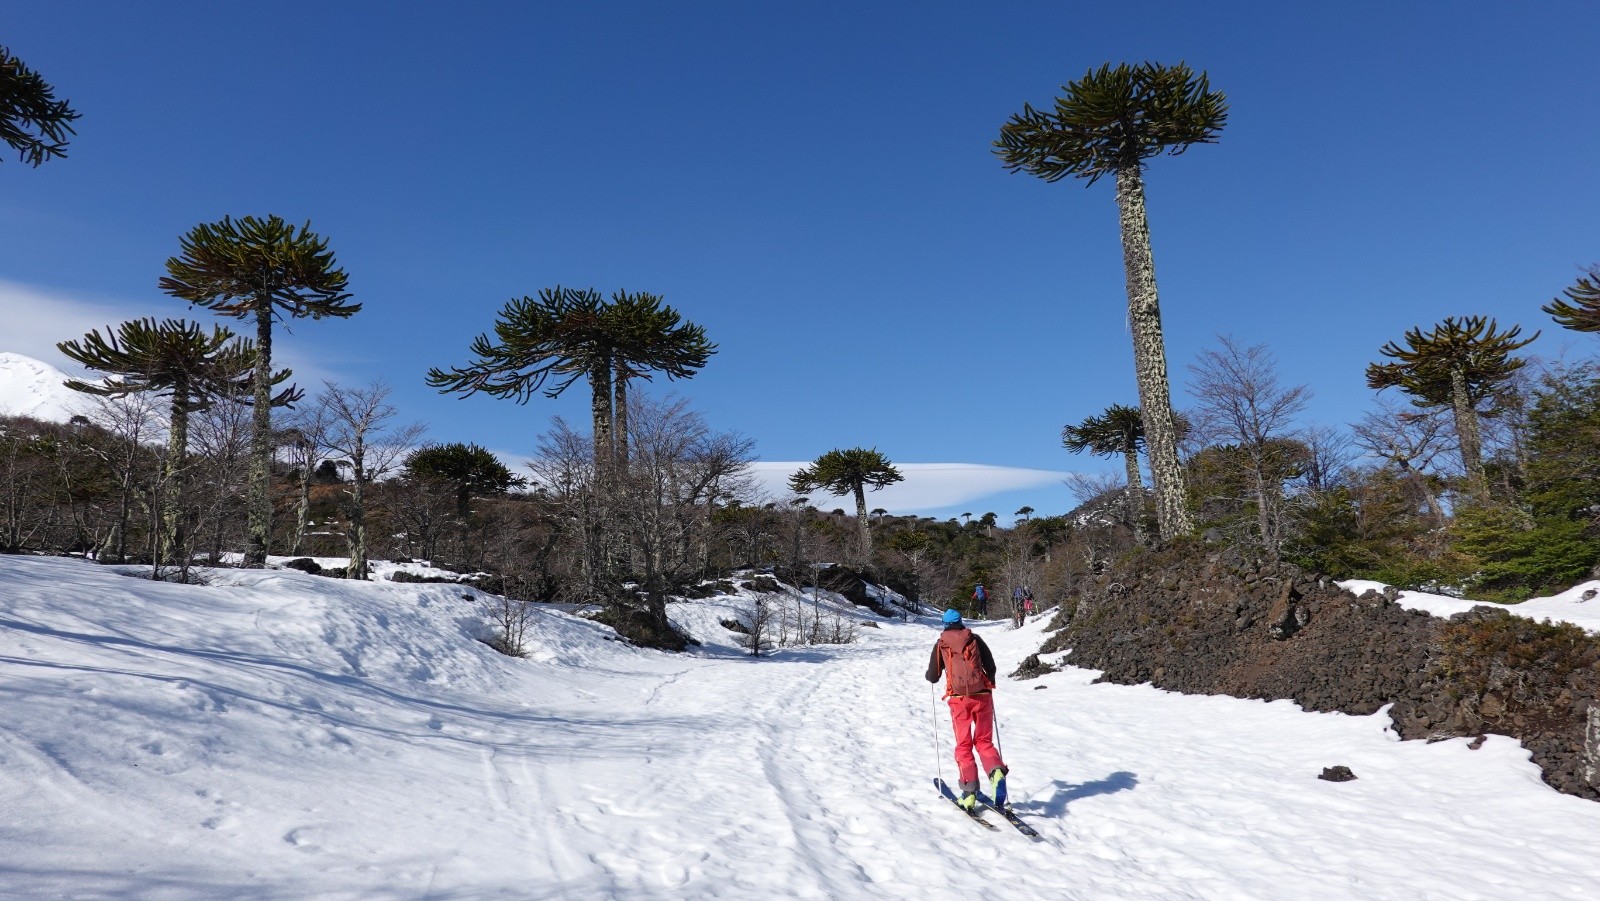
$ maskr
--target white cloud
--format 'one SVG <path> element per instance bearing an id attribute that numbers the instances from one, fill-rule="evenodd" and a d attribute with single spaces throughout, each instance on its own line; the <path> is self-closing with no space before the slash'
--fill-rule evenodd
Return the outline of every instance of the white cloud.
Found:
<path id="1" fill-rule="evenodd" d="M 969 463 L 895 463 L 905 480 L 867 494 L 868 509 L 882 508 L 896 515 L 920 514 L 968 504 L 1006 492 L 1059 485 L 1069 473 Z M 751 466 L 760 484 L 776 499 L 792 496 L 787 486 L 788 479 L 796 471 L 809 463 L 803 462 L 757 462 Z M 819 492 L 810 496 L 814 505 L 824 510 L 842 506 L 853 514 L 853 498 L 841 498 Z"/>
<path id="2" fill-rule="evenodd" d="M 238 333 L 243 331 L 253 335 L 253 326 L 242 328 L 240 323 L 216 317 L 206 310 L 191 310 L 174 298 L 158 297 L 145 304 L 107 297 L 70 293 L 51 288 L 28 285 L 0 278 L 0 352 L 16 353 L 52 365 L 74 376 L 84 376 L 84 369 L 57 350 L 57 342 L 78 339 L 91 330 L 105 331 L 129 320 L 144 318 L 183 318 L 224 325 Z M 279 368 L 286 366 L 294 370 L 293 381 L 313 394 L 325 379 L 336 379 L 335 375 L 296 352 L 292 344 L 274 341 L 274 362 Z"/>

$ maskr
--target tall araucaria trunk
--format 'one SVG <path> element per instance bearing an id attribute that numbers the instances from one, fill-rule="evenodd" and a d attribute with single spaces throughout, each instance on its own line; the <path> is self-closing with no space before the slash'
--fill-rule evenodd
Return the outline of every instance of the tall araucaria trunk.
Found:
<path id="1" fill-rule="evenodd" d="M 1187 509 L 1185 479 L 1178 456 L 1176 426 L 1172 410 L 1156 282 L 1150 245 L 1140 164 L 1135 160 L 1117 169 L 1117 192 L 1129 309 L 1129 325 L 1132 333 L 1137 381 L 1148 456 L 1151 465 L 1160 534 L 1165 541 L 1194 531 Z"/>
<path id="2" fill-rule="evenodd" d="M 270 467 L 272 452 L 271 423 L 271 394 L 272 384 L 271 351 L 272 309 L 269 302 L 256 308 L 257 354 L 253 389 L 251 457 L 248 475 L 247 532 L 243 565 L 247 568 L 263 568 L 266 562 L 271 526 Z"/>
<path id="3" fill-rule="evenodd" d="M 170 415 L 168 446 L 164 462 L 160 546 L 156 562 L 157 572 L 161 566 L 180 566 L 184 563 L 186 538 L 183 528 L 183 481 L 185 476 L 187 443 L 189 390 L 186 385 L 178 384 L 174 389 Z"/>
<path id="4" fill-rule="evenodd" d="M 859 535 L 859 543 L 860 563 L 864 566 L 871 565 L 872 545 L 863 483 L 858 482 L 853 485 L 856 504 Z"/>
<path id="5" fill-rule="evenodd" d="M 612 422 L 613 418 L 613 389 L 612 368 L 610 362 L 606 361 L 594 367 L 589 376 L 591 382 L 594 459 L 596 475 L 600 476 L 609 471 L 613 455 Z"/>
<path id="6" fill-rule="evenodd" d="M 1469 491 L 1475 498 L 1482 499 L 1487 495 L 1487 475 L 1482 456 L 1482 442 L 1477 413 L 1470 400 L 1465 374 L 1461 366 L 1451 366 L 1451 383 L 1454 420 L 1459 438 L 1462 463 L 1468 479 Z"/>
<path id="7" fill-rule="evenodd" d="M 1129 523 L 1138 544 L 1146 544 L 1148 539 L 1143 514 L 1143 487 L 1137 452 L 1137 446 L 1131 443 L 1124 448 L 1124 458 L 1127 484 L 1125 502 Z"/>
<path id="8" fill-rule="evenodd" d="M 296 511 L 295 531 L 290 552 L 293 556 L 300 554 L 304 543 L 311 501 L 311 483 L 313 476 L 313 463 L 314 451 L 309 441 L 303 441 L 301 446 L 302 456 L 302 471 L 300 475 L 299 496 Z"/>
<path id="9" fill-rule="evenodd" d="M 626 470 L 629 463 L 628 398 L 628 382 L 631 375 L 619 360 L 615 368 L 613 378 L 615 437 L 615 459 L 619 468 Z"/>

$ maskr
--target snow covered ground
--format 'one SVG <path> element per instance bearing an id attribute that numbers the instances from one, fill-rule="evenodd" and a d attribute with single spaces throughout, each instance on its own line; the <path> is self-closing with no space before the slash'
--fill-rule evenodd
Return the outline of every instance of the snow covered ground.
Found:
<path id="1" fill-rule="evenodd" d="M 936 626 L 884 621 L 851 646 L 784 651 L 752 661 L 715 622 L 735 607 L 731 598 L 675 606 L 674 616 L 706 644 L 686 656 L 630 649 L 588 620 L 541 610 L 527 660 L 504 658 L 476 641 L 484 622 L 461 585 L 341 582 L 293 572 L 214 571 L 210 586 L 158 585 L 70 559 L 0 558 L 0 895 L 29 897 L 476 898 L 1600 898 L 1600 805 L 1550 791 L 1514 740 L 1397 742 L 1383 718 L 1304 713 L 1292 704 L 1177 695 L 1141 686 L 1092 685 L 1093 672 L 1070 669 L 1029 683 L 1004 680 L 996 698 L 1017 807 L 1044 835 L 1038 844 L 1009 829 L 985 833 L 932 792 L 931 776 L 952 776 L 947 717 L 921 677 Z M 1007 671 L 1040 645 L 1042 622 L 1014 631 L 999 623 L 979 627 Z M 1314 778 L 1329 765 L 1348 764 L 1359 780 L 1338 785 Z"/>
<path id="2" fill-rule="evenodd" d="M 1554 596 L 1533 598 L 1518 604 L 1504 605 L 1408 590 L 1401 590 L 1397 603 L 1409 609 L 1423 610 L 1435 616 L 1445 618 L 1478 606 L 1489 606 L 1535 620 L 1571 623 L 1592 632 L 1600 632 L 1600 581 L 1586 581 Z M 1367 580 L 1347 580 L 1337 584 L 1359 595 L 1368 590 L 1384 590 L 1385 583 Z"/>
<path id="3" fill-rule="evenodd" d="M 90 406 L 88 396 L 67 388 L 63 383 L 69 376 L 50 364 L 16 353 L 0 352 L 0 415 L 15 416 L 27 416 L 42 420 L 66 423 L 73 415 L 85 412 Z"/>

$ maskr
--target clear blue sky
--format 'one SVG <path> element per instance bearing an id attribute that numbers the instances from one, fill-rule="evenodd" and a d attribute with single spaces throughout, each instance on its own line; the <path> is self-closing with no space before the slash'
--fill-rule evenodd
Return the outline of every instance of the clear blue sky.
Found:
<path id="1" fill-rule="evenodd" d="M 280 214 L 327 235 L 366 310 L 352 321 L 297 324 L 279 348 L 341 380 L 388 380 L 405 415 L 429 422 L 431 437 L 526 451 L 554 413 L 585 421 L 585 386 L 558 402 L 442 398 L 421 382 L 427 366 L 457 363 L 507 299 L 557 284 L 660 293 L 722 346 L 701 376 L 677 386 L 717 426 L 753 437 L 763 460 L 805 460 L 836 446 L 875 445 L 899 463 L 963 462 L 1035 469 L 1116 468 L 1060 449 L 1059 428 L 1115 402 L 1136 403 L 1112 188 L 1007 174 L 989 148 L 1005 118 L 1104 61 L 1185 61 L 1208 72 L 1232 106 L 1220 143 L 1150 164 L 1149 209 L 1172 369 L 1182 406 L 1183 366 L 1222 333 L 1273 347 L 1286 379 L 1313 388 L 1312 419 L 1348 423 L 1371 403 L 1361 372 L 1383 342 L 1448 315 L 1485 314 L 1546 331 L 1531 351 L 1594 350 L 1537 311 L 1600 254 L 1600 78 L 1593 66 L 1600 12 L 1594 2 L 998 4 L 942 3 L 98 3 L 11 4 L 0 37 L 84 114 L 69 157 L 32 171 L 10 159 L 0 165 L 0 280 L 141 315 L 185 315 L 155 284 L 183 231 L 226 214 Z M 1065 510 L 1065 491 L 1041 487 L 964 508 Z"/>

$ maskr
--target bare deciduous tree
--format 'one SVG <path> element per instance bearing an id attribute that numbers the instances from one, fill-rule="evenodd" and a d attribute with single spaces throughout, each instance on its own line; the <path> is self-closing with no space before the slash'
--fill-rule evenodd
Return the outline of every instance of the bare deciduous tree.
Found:
<path id="1" fill-rule="evenodd" d="M 1312 394 L 1306 386 L 1284 386 L 1279 378 L 1275 359 L 1266 345 L 1242 346 L 1230 336 L 1219 336 L 1221 348 L 1203 351 L 1196 362 L 1188 366 L 1192 379 L 1188 391 L 1196 400 L 1194 429 L 1211 441 L 1235 445 L 1248 470 L 1256 511 L 1257 537 L 1263 548 L 1274 555 L 1280 550 L 1284 537 L 1283 482 L 1298 470 L 1304 444 L 1297 440 L 1296 418 L 1304 409 Z"/>
<path id="2" fill-rule="evenodd" d="M 392 472 L 426 431 L 421 424 L 396 425 L 392 422 L 399 413 L 388 401 L 390 389 L 380 381 L 358 388 L 344 388 L 329 381 L 315 401 L 325 409 L 326 423 L 322 440 L 329 457 L 350 470 L 351 477 L 346 486 L 348 519 L 347 538 L 349 549 L 348 578 L 367 579 L 367 491 L 373 482 Z"/>

